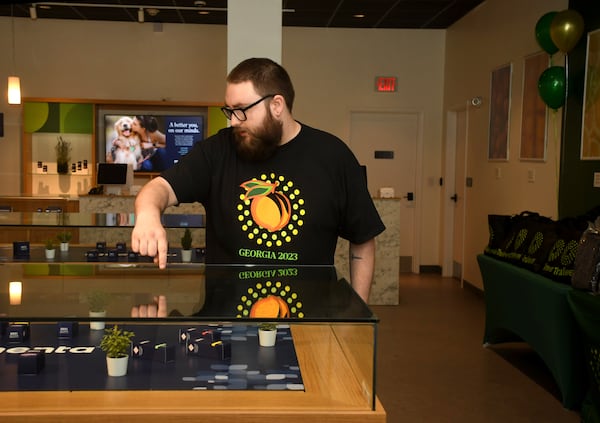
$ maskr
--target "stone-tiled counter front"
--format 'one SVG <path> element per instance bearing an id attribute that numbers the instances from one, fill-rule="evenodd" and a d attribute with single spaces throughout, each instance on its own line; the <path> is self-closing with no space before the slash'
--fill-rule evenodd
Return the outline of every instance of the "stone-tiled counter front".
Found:
<path id="1" fill-rule="evenodd" d="M 385 231 L 376 238 L 376 251 L 374 276 L 368 303 L 372 305 L 399 305 L 400 224 L 400 214 L 401 200 L 397 198 L 374 198 L 374 203 L 386 227 Z M 339 237 L 335 259 L 335 266 L 341 276 L 350 281 L 349 262 L 349 242 Z"/>
<path id="2" fill-rule="evenodd" d="M 385 231 L 376 238 L 376 254 L 374 279 L 368 304 L 377 305 L 397 305 L 399 300 L 399 285 L 400 223 L 399 215 L 401 203 L 400 199 L 374 199 L 375 204 L 386 227 Z M 80 196 L 79 201 L 80 212 L 103 213 L 133 213 L 135 196 Z M 113 245 L 117 242 L 125 242 L 130 243 L 131 228 L 113 227 L 115 228 L 80 228 L 80 244 L 86 244 L 95 245 L 96 241 L 106 241 L 108 245 Z M 349 281 L 348 242 L 339 238 L 335 258 L 335 265 L 340 275 Z M 204 207 L 198 203 L 193 203 L 170 207 L 164 212 L 176 214 L 205 214 Z M 167 231 L 169 244 L 175 247 L 180 247 L 180 239 L 183 234 L 183 228 L 169 228 Z M 193 246 L 205 246 L 205 229 L 192 229 Z"/>

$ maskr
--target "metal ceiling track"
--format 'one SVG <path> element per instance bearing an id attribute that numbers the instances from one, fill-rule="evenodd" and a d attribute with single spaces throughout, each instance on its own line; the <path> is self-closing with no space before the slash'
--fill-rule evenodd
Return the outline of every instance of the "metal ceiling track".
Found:
<path id="1" fill-rule="evenodd" d="M 98 3 L 87 3 L 65 2 L 44 2 L 38 5 L 65 7 L 79 7 L 102 8 L 112 8 L 133 9 L 137 10 L 141 8 L 144 9 L 173 10 L 196 11 L 227 11 L 227 8 L 223 8 L 200 6 L 193 6 L 195 7 L 186 6 L 150 5 L 114 4 Z M 282 9 L 282 12 L 291 13 L 295 12 L 295 9 Z M 32 3 L 31 7 L 36 7 L 38 3 Z"/>

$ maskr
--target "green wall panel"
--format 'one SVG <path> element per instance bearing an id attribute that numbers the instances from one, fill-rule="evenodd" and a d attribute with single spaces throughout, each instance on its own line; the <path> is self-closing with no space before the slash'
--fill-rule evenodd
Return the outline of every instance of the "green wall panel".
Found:
<path id="1" fill-rule="evenodd" d="M 24 102 L 24 131 L 30 133 L 38 132 L 53 133 L 69 133 L 92 134 L 94 117 L 92 104 L 41 102 Z"/>
<path id="2" fill-rule="evenodd" d="M 61 120 L 60 125 L 62 133 L 68 133 L 91 134 L 93 133 L 93 104 L 88 104 L 60 103 L 60 118 Z"/>
<path id="3" fill-rule="evenodd" d="M 221 113 L 220 107 L 216 107 L 208 107 L 208 120 L 207 135 L 210 136 L 215 134 L 221 129 L 226 128 L 228 124 L 227 120 L 222 112 Z"/>
<path id="4" fill-rule="evenodd" d="M 24 131 L 28 133 L 38 132 L 43 126 L 48 119 L 49 113 L 49 104 L 44 102 L 24 102 Z"/>
<path id="5" fill-rule="evenodd" d="M 576 47 L 568 53 L 567 62 L 567 77 L 568 91 L 566 101 L 563 107 L 563 128 L 560 163 L 558 213 L 560 218 L 579 215 L 600 204 L 600 188 L 593 188 L 594 172 L 600 172 L 600 160 L 580 160 L 582 119 L 583 111 L 585 72 L 587 48 L 587 32 L 600 28 L 600 2 L 585 0 L 570 0 L 569 9 L 576 10 L 583 16 L 585 24 L 584 33 Z"/>

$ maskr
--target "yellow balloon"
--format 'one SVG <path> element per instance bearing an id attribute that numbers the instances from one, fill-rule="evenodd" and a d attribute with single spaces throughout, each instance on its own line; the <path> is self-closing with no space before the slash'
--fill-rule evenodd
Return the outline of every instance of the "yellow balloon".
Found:
<path id="1" fill-rule="evenodd" d="M 582 35 L 584 30 L 584 21 L 581 15 L 576 11 L 568 9 L 557 13 L 554 17 L 550 26 L 550 36 L 556 47 L 564 53 L 570 52 L 578 42 Z"/>

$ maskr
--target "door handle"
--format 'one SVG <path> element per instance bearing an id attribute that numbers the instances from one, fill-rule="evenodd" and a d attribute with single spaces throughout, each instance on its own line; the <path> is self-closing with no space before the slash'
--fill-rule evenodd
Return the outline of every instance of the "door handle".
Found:
<path id="1" fill-rule="evenodd" d="M 455 193 L 454 195 L 449 198 L 456 203 L 458 198 L 457 194 Z"/>

